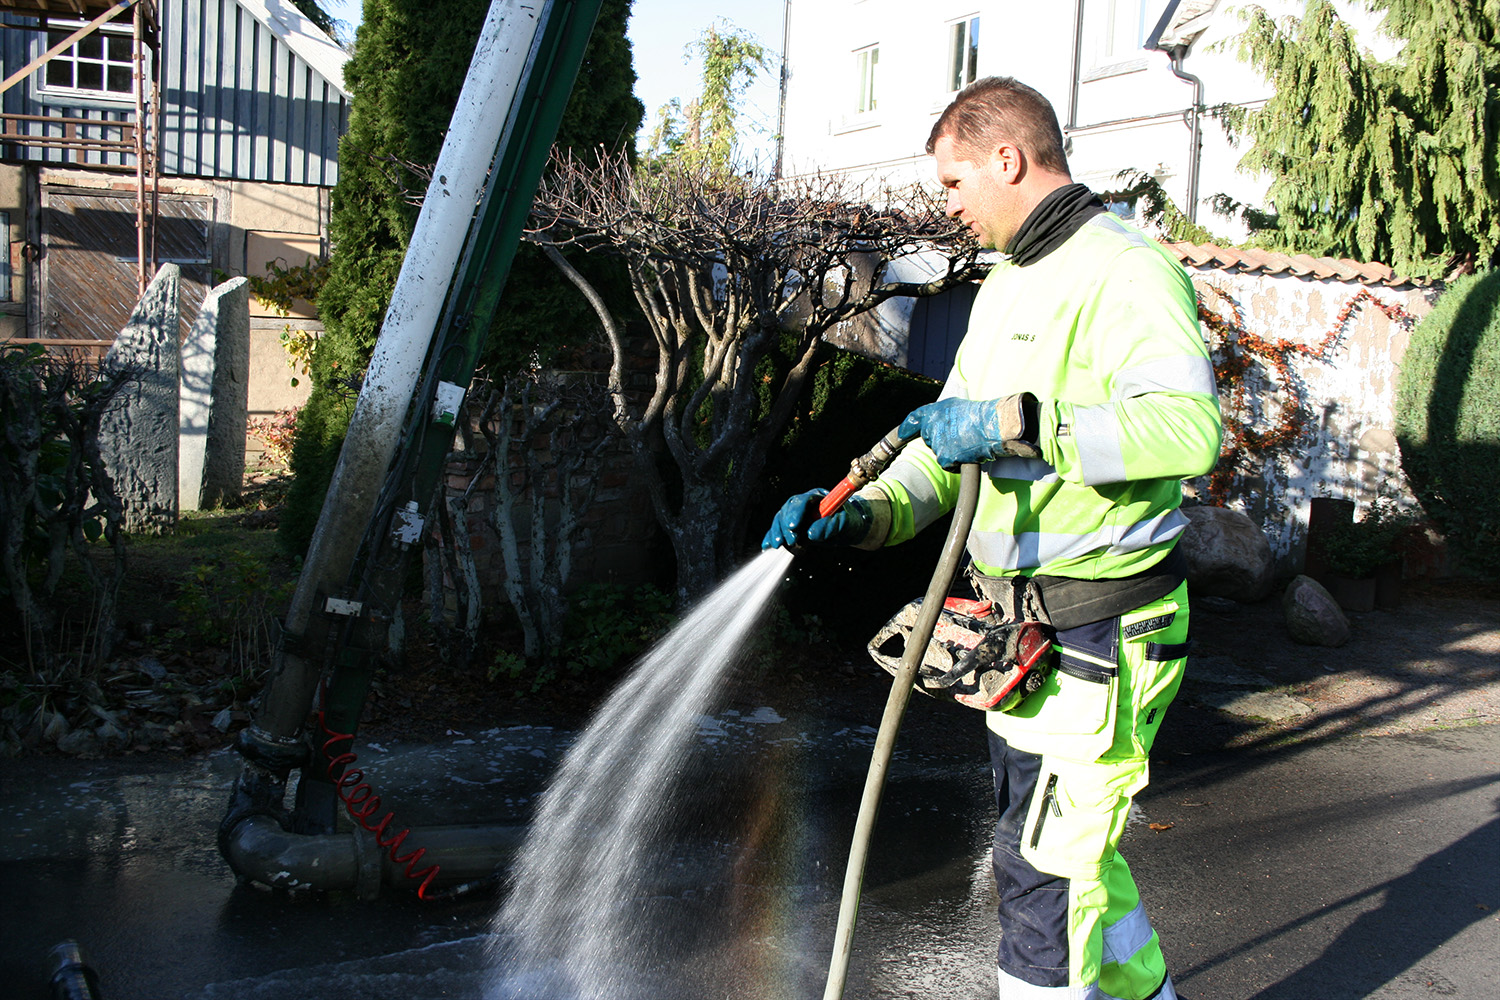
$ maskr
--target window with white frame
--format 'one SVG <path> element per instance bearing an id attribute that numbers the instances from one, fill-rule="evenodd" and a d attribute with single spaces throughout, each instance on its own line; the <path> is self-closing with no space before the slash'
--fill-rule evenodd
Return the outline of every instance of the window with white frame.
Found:
<path id="1" fill-rule="evenodd" d="M 878 104 L 878 79 L 879 45 L 873 45 L 855 51 L 855 89 L 854 114 L 863 115 L 876 111 Z"/>
<path id="2" fill-rule="evenodd" d="M 1142 47 L 1164 5 L 1158 0 L 1098 0 L 1089 7 L 1089 31 L 1093 42 L 1092 75 L 1106 76 L 1115 73 L 1144 67 Z"/>
<path id="3" fill-rule="evenodd" d="M 946 90 L 950 93 L 955 93 L 976 80 L 980 19 L 977 14 L 948 24 L 948 42 L 946 80 Z"/>
<path id="4" fill-rule="evenodd" d="M 80 38 L 47 62 L 41 71 L 41 92 L 46 94 L 122 100 L 132 97 L 134 92 L 134 59 L 132 29 L 130 25 L 104 24 L 94 31 Z M 86 22 L 49 21 L 45 45 L 49 49 L 63 41 Z"/>

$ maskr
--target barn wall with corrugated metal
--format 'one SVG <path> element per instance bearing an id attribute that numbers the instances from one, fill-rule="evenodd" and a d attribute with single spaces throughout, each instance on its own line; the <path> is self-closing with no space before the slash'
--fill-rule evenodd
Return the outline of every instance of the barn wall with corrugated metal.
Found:
<path id="1" fill-rule="evenodd" d="M 164 0 L 159 7 L 163 34 L 162 171 L 164 175 L 330 186 L 336 183 L 338 140 L 347 126 L 348 98 L 234 0 Z M 118 123 L 134 118 L 134 103 L 101 100 L 64 102 L 55 96 L 40 96 L 33 80 L 17 85 L 4 95 L 3 110 L 9 114 L 73 117 Z M 9 145 L 0 146 L 3 158 L 75 166 L 133 166 L 133 156 L 116 152 L 80 152 Z M 0 53 L 7 74 L 43 51 L 41 32 L 0 30 Z M 23 125 L 27 134 L 63 135 L 63 126 L 31 121 Z M 86 132 L 113 139 L 129 137 L 119 124 L 85 127 Z M 30 22 L 1 14 L 7 22 Z"/>

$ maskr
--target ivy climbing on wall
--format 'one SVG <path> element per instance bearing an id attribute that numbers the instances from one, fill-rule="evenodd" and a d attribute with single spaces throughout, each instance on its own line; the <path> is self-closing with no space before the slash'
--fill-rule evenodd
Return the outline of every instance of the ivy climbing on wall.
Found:
<path id="1" fill-rule="evenodd" d="M 1399 305 L 1382 301 L 1368 289 L 1360 289 L 1340 308 L 1331 325 L 1314 344 L 1259 335 L 1248 329 L 1238 303 L 1223 287 L 1206 286 L 1217 302 L 1210 305 L 1202 287 L 1198 293 L 1199 318 L 1208 336 L 1223 415 L 1224 432 L 1219 461 L 1208 477 L 1208 501 L 1223 507 L 1237 481 L 1256 473 L 1284 456 L 1293 456 L 1298 445 L 1308 440 L 1310 415 L 1306 387 L 1296 367 L 1299 360 L 1330 364 L 1356 310 L 1367 305 L 1380 311 L 1393 322 L 1409 328 L 1416 318 Z"/>

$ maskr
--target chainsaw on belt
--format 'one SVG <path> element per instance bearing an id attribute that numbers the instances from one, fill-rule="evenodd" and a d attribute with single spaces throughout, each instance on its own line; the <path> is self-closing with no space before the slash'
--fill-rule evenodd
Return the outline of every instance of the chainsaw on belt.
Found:
<path id="1" fill-rule="evenodd" d="M 917 672 L 915 687 L 929 695 L 983 711 L 1009 711 L 1040 689 L 1058 662 L 1051 627 L 1038 621 L 1006 622 L 991 601 L 948 597 L 938 619 Z M 920 598 L 906 605 L 878 631 L 867 646 L 872 659 L 890 674 L 896 675 L 922 603 Z"/>

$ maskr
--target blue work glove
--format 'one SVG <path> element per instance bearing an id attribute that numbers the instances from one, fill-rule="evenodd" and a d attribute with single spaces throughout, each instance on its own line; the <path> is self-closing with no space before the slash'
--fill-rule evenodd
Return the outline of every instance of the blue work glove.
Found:
<path id="1" fill-rule="evenodd" d="M 762 541 L 762 550 L 778 547 L 794 549 L 803 544 L 816 545 L 856 545 L 867 537 L 874 518 L 869 502 L 858 496 L 850 496 L 838 511 L 826 518 L 820 518 L 818 514 L 819 503 L 829 491 L 821 488 L 793 496 L 784 503 Z"/>
<path id="2" fill-rule="evenodd" d="M 1028 392 L 996 399 L 976 400 L 948 398 L 917 408 L 908 415 L 899 427 L 899 435 L 907 438 L 920 435 L 942 468 L 952 470 L 965 463 L 982 463 L 1006 455 L 1034 458 L 1041 456 L 1037 446 L 1038 408 L 1037 399 Z"/>

